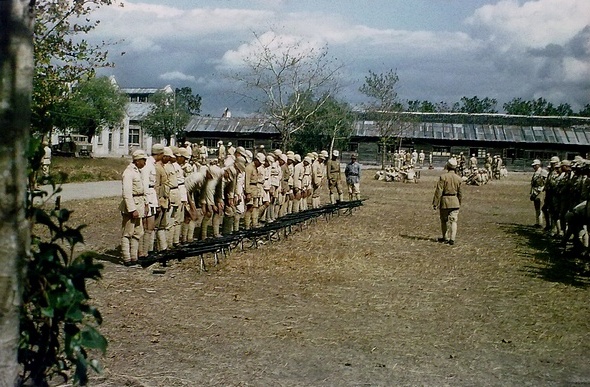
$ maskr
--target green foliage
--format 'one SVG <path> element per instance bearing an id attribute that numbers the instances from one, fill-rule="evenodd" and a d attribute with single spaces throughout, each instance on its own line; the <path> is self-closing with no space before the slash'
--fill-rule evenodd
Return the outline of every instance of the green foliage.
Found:
<path id="1" fill-rule="evenodd" d="M 200 112 L 201 97 L 197 95 L 193 96 L 191 88 L 186 87 L 181 89 L 176 89 L 174 94 L 159 91 L 152 96 L 150 102 L 154 103 L 154 107 L 142 122 L 142 126 L 148 134 L 155 138 L 162 137 L 169 143 L 172 136 L 179 138 L 183 138 L 184 129 L 190 120 L 192 114 Z"/>
<path id="2" fill-rule="evenodd" d="M 458 111 L 462 113 L 497 113 L 497 110 L 494 109 L 497 104 L 497 100 L 493 98 L 486 97 L 482 99 L 476 96 L 469 98 L 465 96 L 461 98 L 461 102 Z"/>
<path id="3" fill-rule="evenodd" d="M 348 141 L 352 132 L 354 120 L 355 118 L 348 104 L 329 97 L 325 101 L 319 109 L 314 112 L 314 113 L 297 132 L 293 133 L 293 149 L 296 153 L 303 154 L 313 151 L 326 150 L 330 150 L 333 144 L 334 149 L 341 149 Z M 314 105 L 314 101 L 310 101 L 310 104 Z"/>
<path id="4" fill-rule="evenodd" d="M 106 42 L 99 45 L 92 45 L 80 36 L 85 34 L 94 29 L 100 21 L 92 21 L 89 15 L 100 6 L 112 5 L 113 0 L 88 0 L 84 1 L 56 0 L 40 0 L 35 3 L 34 45 L 35 65 L 35 72 L 33 82 L 32 117 L 32 130 L 42 133 L 49 133 L 55 124 L 55 109 L 68 93 L 69 85 L 80 79 L 93 78 L 95 69 L 111 65 L 107 60 Z"/>
<path id="5" fill-rule="evenodd" d="M 46 192 L 30 191 L 27 207 L 27 216 L 34 229 L 40 235 L 33 234 L 31 240 L 31 256 L 25 259 L 26 270 L 27 274 L 24 278 L 23 305 L 21 313 L 19 350 L 18 355 L 19 362 L 22 366 L 21 382 L 45 387 L 53 376 L 60 375 L 68 380 L 72 372 L 74 384 L 86 385 L 88 381 L 88 369 L 100 372 L 100 364 L 95 360 L 90 360 L 88 350 L 106 351 L 107 341 L 96 328 L 103 322 L 100 312 L 88 302 L 90 298 L 86 288 L 86 281 L 100 279 L 102 266 L 93 262 L 93 253 L 84 253 L 74 258 L 74 247 L 83 241 L 82 230 L 84 226 L 71 227 L 67 224 L 70 219 L 71 212 L 66 209 L 55 208 L 51 212 L 32 204 L 46 196 Z M 54 195 L 60 192 L 59 188 L 54 191 Z"/>
<path id="6" fill-rule="evenodd" d="M 89 136 L 89 142 L 95 134 L 98 134 L 103 126 L 115 126 L 121 122 L 125 114 L 125 107 L 127 103 L 127 99 L 126 95 L 120 92 L 116 85 L 113 85 L 108 77 L 98 77 L 82 81 L 75 87 L 69 97 L 57 105 L 56 109 L 58 112 L 55 125 L 62 130 L 71 129 L 78 133 Z"/>

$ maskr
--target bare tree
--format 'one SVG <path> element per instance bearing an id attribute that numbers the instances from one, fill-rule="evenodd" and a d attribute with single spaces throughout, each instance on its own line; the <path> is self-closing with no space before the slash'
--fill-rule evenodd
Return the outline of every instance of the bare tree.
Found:
<path id="1" fill-rule="evenodd" d="M 19 335 L 19 318 L 22 289 L 21 282 L 24 257 L 29 254 L 30 236 L 29 229 L 25 217 L 25 208 L 27 165 L 26 155 L 30 130 L 30 119 L 33 70 L 33 11 L 35 0 L 2 0 L 0 4 L 0 125 L 3 137 L 0 143 L 0 169 L 5 173 L 0 182 L 0 369 L 0 386 L 14 386 L 18 369 L 17 354 Z"/>
<path id="2" fill-rule="evenodd" d="M 404 130 L 412 125 L 407 116 L 403 115 L 403 105 L 399 99 L 397 93 L 399 78 L 395 70 L 390 70 L 385 73 L 378 74 L 369 70 L 369 75 L 365 77 L 365 82 L 358 90 L 371 99 L 365 106 L 365 110 L 368 116 L 375 122 L 378 132 L 381 157 L 381 166 L 384 170 L 388 145 L 393 141 L 402 137 Z"/>
<path id="3" fill-rule="evenodd" d="M 286 39 L 272 32 L 261 35 L 254 34 L 255 38 L 250 52 L 243 57 L 243 67 L 232 78 L 245 86 L 246 96 L 259 104 L 263 112 L 280 133 L 283 147 L 288 147 L 291 141 L 291 134 L 303 128 L 329 98 L 334 96 L 338 88 L 338 73 L 341 67 L 329 54 L 327 46 L 317 47 L 303 40 Z M 310 96 L 314 102 L 313 106 L 309 106 Z"/>

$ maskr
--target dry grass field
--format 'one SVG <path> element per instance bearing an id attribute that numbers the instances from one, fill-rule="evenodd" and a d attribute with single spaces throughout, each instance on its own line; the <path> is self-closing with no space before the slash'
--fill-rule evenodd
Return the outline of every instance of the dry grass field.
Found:
<path id="1" fill-rule="evenodd" d="M 130 161 L 130 157 L 87 158 L 61 157 L 52 157 L 51 174 L 56 183 L 65 183 L 80 182 L 99 181 L 116 180 L 120 179 L 122 172 Z"/>
<path id="2" fill-rule="evenodd" d="M 91 296 L 105 318 L 102 328 L 110 343 L 103 361 L 104 374 L 93 377 L 93 385 L 106 386 L 590 386 L 590 274 L 585 262 L 562 256 L 555 242 L 533 227 L 533 206 L 528 200 L 529 174 L 512 174 L 505 180 L 479 187 L 465 186 L 456 246 L 438 244 L 439 228 L 437 212 L 431 209 L 433 188 L 440 171 L 424 171 L 418 185 L 374 181 L 369 170 L 362 179 L 362 193 L 369 200 L 352 215 L 317 221 L 283 241 L 271 243 L 257 249 L 235 250 L 216 267 L 208 256 L 209 272 L 200 272 L 197 257 L 171 263 L 163 275 L 149 269 L 127 268 L 111 262 L 119 239 L 118 198 L 67 203 L 75 211 L 74 222 L 87 223 L 87 247 L 105 255 L 104 279 L 90 286 Z"/>

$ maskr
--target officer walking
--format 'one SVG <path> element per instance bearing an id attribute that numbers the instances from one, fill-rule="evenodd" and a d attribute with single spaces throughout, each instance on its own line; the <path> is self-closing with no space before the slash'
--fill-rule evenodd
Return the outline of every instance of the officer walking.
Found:
<path id="1" fill-rule="evenodd" d="M 440 178 L 436 186 L 432 204 L 434 210 L 439 209 L 442 235 L 442 237 L 437 240 L 454 246 L 456 237 L 458 216 L 462 198 L 461 189 L 462 178 L 456 173 L 457 163 L 456 159 L 450 158 L 446 165 L 446 172 Z"/>

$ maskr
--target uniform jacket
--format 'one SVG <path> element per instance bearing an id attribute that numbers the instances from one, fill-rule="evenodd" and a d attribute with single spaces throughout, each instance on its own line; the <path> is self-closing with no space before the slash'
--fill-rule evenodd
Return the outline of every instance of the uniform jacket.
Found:
<path id="1" fill-rule="evenodd" d="M 140 217 L 145 217 L 145 208 L 146 200 L 143 180 L 140 171 L 135 164 L 130 163 L 122 174 L 122 196 L 123 200 L 120 207 L 121 213 L 138 211 Z"/>
<path id="2" fill-rule="evenodd" d="M 462 181 L 460 176 L 453 171 L 448 171 L 441 175 L 436 186 L 433 201 L 433 206 L 440 209 L 456 209 L 460 208 L 461 201 L 462 197 L 461 192 L 461 187 Z"/>
<path id="3" fill-rule="evenodd" d="M 251 195 L 251 197 L 256 198 L 260 197 L 259 180 L 259 175 L 258 170 L 253 162 L 246 165 L 245 172 L 245 178 L 244 195 Z"/>
<path id="4" fill-rule="evenodd" d="M 357 162 L 352 162 L 352 161 L 346 165 L 345 172 L 346 180 L 348 184 L 355 184 L 360 182 L 361 168 L 360 164 Z"/>

